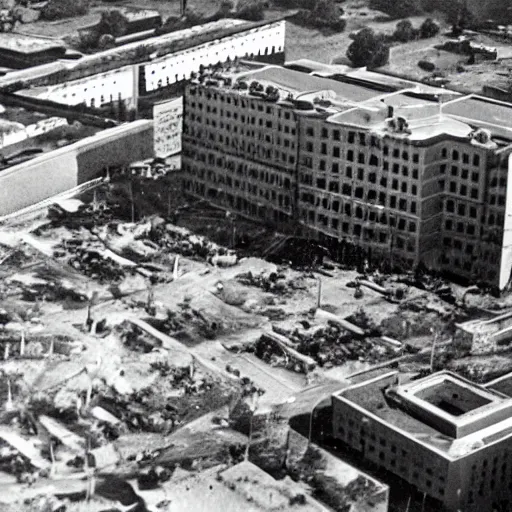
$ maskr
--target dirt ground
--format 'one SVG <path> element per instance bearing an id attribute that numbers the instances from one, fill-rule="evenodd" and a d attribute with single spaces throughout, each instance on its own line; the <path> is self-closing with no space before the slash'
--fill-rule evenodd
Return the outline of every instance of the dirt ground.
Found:
<path id="1" fill-rule="evenodd" d="M 203 204 L 192 204 L 167 219 L 153 214 L 131 224 L 113 208 L 112 187 L 96 193 L 96 202 L 79 204 L 75 213 L 42 212 L 39 217 L 0 226 L 0 502 L 32 512 L 11 498 L 18 493 L 23 499 L 43 493 L 67 496 L 84 493 L 84 453 L 98 453 L 97 475 L 104 479 L 109 471 L 128 479 L 149 478 L 144 472 L 161 467 L 172 472 L 182 465 L 193 479 L 211 465 L 238 463 L 244 456 L 253 417 L 297 401 L 304 390 L 342 388 L 353 373 L 366 370 L 376 363 L 414 365 L 417 372 L 427 367 L 435 331 L 443 342 L 449 341 L 455 322 L 478 314 L 478 308 L 510 308 L 512 300 L 481 295 L 469 296 L 470 311 L 459 305 L 465 289 L 429 278 L 417 285 L 412 274 L 386 275 L 370 270 L 366 276 L 330 260 L 312 267 L 294 267 L 260 258 L 275 235 L 248 221 L 236 221 L 236 237 L 230 237 L 230 224 L 218 231 L 226 214 Z M 477 373 L 482 380 L 493 360 L 479 357 L 476 371 L 471 359 L 452 360 L 450 366 L 466 376 Z M 264 429 L 258 432 L 258 445 L 270 448 L 256 455 L 263 464 L 276 457 Z M 100 500 L 70 510 L 100 510 L 104 503 Z M 403 345 L 398 348 L 384 345 L 382 335 L 394 338 Z M 158 503 L 170 498 L 161 495 L 167 480 L 158 479 Z M 440 285 L 449 291 L 447 301 L 436 291 Z M 500 374 L 511 370 L 503 357 Z M 186 228 L 201 225 L 201 235 Z M 34 471 L 33 463 L 45 466 L 43 471 Z M 177 503 L 187 497 L 176 490 Z M 437 363 L 448 360 L 440 350 Z"/>
<path id="2" fill-rule="evenodd" d="M 392 48 L 389 64 L 383 67 L 382 71 L 391 73 L 420 81 L 428 78 L 432 74 L 421 69 L 418 65 L 419 60 L 425 60 L 435 64 L 437 72 L 442 74 L 443 78 L 447 80 L 447 86 L 469 92 L 481 93 L 483 84 L 507 88 L 511 66 L 508 59 L 512 56 L 510 47 L 485 35 L 475 35 L 473 39 L 475 43 L 485 45 L 496 48 L 498 52 L 498 61 L 482 61 L 471 65 L 467 64 L 469 56 L 457 54 L 437 49 L 433 47 L 446 41 L 446 36 L 440 35 L 431 39 L 411 42 Z"/>

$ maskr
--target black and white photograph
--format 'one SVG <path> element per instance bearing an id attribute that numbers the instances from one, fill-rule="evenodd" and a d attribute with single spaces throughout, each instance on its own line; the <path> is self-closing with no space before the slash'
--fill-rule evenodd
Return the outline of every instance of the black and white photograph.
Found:
<path id="1" fill-rule="evenodd" d="M 0 512 L 512 512 L 512 0 L 0 0 Z"/>

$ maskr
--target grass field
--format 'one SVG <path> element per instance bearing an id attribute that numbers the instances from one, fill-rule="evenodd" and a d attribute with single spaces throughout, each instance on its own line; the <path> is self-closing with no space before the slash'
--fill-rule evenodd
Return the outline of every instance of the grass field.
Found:
<path id="1" fill-rule="evenodd" d="M 364 27 L 370 27 L 376 32 L 390 34 L 394 32 L 398 20 L 383 21 L 383 14 L 364 7 L 365 3 L 357 0 L 350 0 L 342 4 L 347 22 L 346 29 L 340 33 L 324 33 L 320 31 L 299 26 L 291 22 L 287 24 L 286 35 L 286 46 L 287 60 L 293 60 L 301 58 L 308 58 L 326 63 L 333 63 L 350 64 L 346 56 L 346 52 L 351 42 L 350 34 Z M 427 16 L 416 16 L 409 18 L 415 27 L 419 27 Z"/>

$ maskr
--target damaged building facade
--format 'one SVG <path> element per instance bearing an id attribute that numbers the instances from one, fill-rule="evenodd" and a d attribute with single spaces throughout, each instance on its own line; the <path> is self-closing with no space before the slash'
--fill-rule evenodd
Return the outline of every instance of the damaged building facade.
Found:
<path id="1" fill-rule="evenodd" d="M 351 386 L 333 395 L 333 435 L 367 459 L 404 479 L 425 494 L 439 501 L 449 510 L 457 510 L 486 512 L 509 509 L 512 501 L 512 400 L 505 395 L 472 383 L 450 372 L 440 372 L 415 381 L 400 384 L 398 372 L 391 372 Z"/>
<path id="2" fill-rule="evenodd" d="M 510 280 L 512 260 L 506 204 L 509 162 L 512 126 L 491 126 L 493 102 L 480 98 L 462 97 L 440 104 L 435 90 L 422 91 L 421 86 L 387 94 L 367 84 L 343 83 L 273 66 L 231 73 L 190 85 L 185 94 L 183 153 L 186 192 L 201 197 L 252 218 L 279 226 L 294 224 L 338 250 L 350 245 L 362 248 L 370 259 L 387 258 L 409 268 L 423 263 L 429 268 L 484 282 L 500 289 L 506 288 Z"/>

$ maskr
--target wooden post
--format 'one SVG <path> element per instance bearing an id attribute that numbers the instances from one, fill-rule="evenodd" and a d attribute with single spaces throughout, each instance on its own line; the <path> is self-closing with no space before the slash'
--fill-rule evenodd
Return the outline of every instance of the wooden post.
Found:
<path id="1" fill-rule="evenodd" d="M 133 182 L 131 174 L 130 176 L 130 190 L 131 210 L 131 222 L 134 223 L 135 221 L 135 206 L 134 201 Z"/>
<path id="2" fill-rule="evenodd" d="M 438 334 L 437 329 L 434 332 L 434 336 L 431 349 L 430 360 L 430 372 L 433 373 L 434 371 L 434 365 L 435 349 L 437 341 Z"/>
<path id="3" fill-rule="evenodd" d="M 13 404 L 12 395 L 11 384 L 10 380 L 7 380 L 7 390 L 8 394 L 7 397 L 7 401 L 5 405 L 5 409 L 8 411 L 12 411 L 14 407 Z"/>

